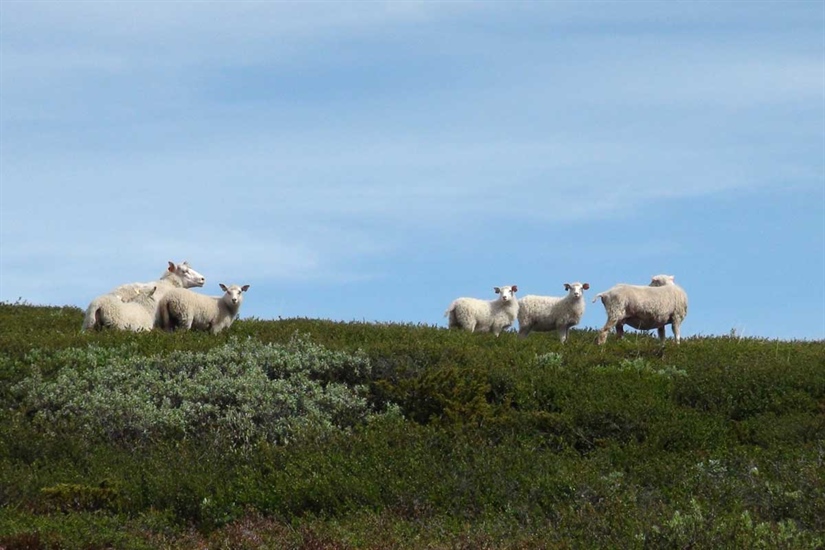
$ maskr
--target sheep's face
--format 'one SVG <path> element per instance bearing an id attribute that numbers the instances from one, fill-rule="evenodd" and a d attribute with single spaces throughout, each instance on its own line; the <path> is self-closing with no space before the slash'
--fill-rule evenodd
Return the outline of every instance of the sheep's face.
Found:
<path id="1" fill-rule="evenodd" d="M 506 302 L 511 300 L 515 298 L 515 292 L 517 292 L 517 285 L 512 286 L 494 287 L 494 291 L 499 295 L 499 300 Z"/>
<path id="2" fill-rule="evenodd" d="M 203 287 L 205 283 L 205 277 L 189 266 L 188 262 L 186 261 L 180 264 L 174 264 L 173 262 L 169 262 L 169 271 L 174 273 L 181 277 L 183 288 Z"/>
<path id="3" fill-rule="evenodd" d="M 228 287 L 224 284 L 220 284 L 220 288 L 225 291 L 224 300 L 228 303 L 234 305 L 239 305 L 243 302 L 243 297 L 242 293 L 248 290 L 249 285 L 237 286 L 239 285 L 232 285 Z"/>
<path id="4" fill-rule="evenodd" d="M 583 297 L 583 290 L 589 290 L 590 286 L 587 282 L 583 284 L 578 282 L 572 283 L 566 283 L 564 286 L 566 290 L 570 293 L 568 294 L 576 298 L 580 298 Z"/>

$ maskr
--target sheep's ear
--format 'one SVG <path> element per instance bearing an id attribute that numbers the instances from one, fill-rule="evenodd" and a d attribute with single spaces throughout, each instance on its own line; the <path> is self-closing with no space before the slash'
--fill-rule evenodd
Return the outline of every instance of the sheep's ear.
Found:
<path id="1" fill-rule="evenodd" d="M 588 290 L 590 287 L 589 283 L 584 283 L 582 286 L 582 287 L 584 290 Z"/>
<path id="2" fill-rule="evenodd" d="M 495 293 L 499 294 L 500 292 L 500 288 L 498 287 L 494 287 L 494 289 Z"/>
<path id="3" fill-rule="evenodd" d="M 174 272 L 175 270 L 175 266 L 174 262 L 170 261 L 167 263 L 169 264 L 168 271 L 170 272 Z"/>
<path id="4" fill-rule="evenodd" d="M 249 289 L 250 285 L 243 285 L 241 288 L 242 291 L 245 292 Z"/>
<path id="5" fill-rule="evenodd" d="M 156 291 L 157 287 L 158 286 L 154 286 L 150 292 L 148 294 L 149 297 L 153 296 Z"/>
<path id="6" fill-rule="evenodd" d="M 517 285 L 512 285 L 511 290 L 512 288 L 512 292 L 514 292 L 514 293 L 518 291 L 518 289 Z"/>
<path id="7" fill-rule="evenodd" d="M 564 289 L 566 290 L 570 290 L 570 288 L 571 288 L 569 283 L 565 283 L 564 285 Z"/>
<path id="8" fill-rule="evenodd" d="M 226 286 L 222 283 L 219 283 L 220 288 L 225 292 L 229 291 L 228 290 Z"/>

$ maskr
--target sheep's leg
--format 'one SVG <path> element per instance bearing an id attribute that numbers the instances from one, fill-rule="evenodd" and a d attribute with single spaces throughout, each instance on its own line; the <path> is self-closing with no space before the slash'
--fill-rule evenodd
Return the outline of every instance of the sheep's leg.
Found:
<path id="1" fill-rule="evenodd" d="M 618 319 L 609 317 L 606 323 L 601 330 L 597 338 L 597 342 L 600 346 L 605 343 L 609 332 L 615 327 L 616 327 L 618 337 L 621 338 L 623 332 L 622 330 L 622 326 L 618 324 Z"/>
<path id="2" fill-rule="evenodd" d="M 89 328 L 93 328 L 98 331 L 105 327 L 105 323 L 100 308 L 96 308 L 92 315 L 93 320 Z"/>
<path id="3" fill-rule="evenodd" d="M 680 325 L 681 321 L 676 321 L 675 319 L 672 324 L 672 328 L 673 334 L 677 344 L 681 343 L 680 342 Z M 663 331 L 664 333 L 664 329 L 662 329 Z"/>
<path id="4" fill-rule="evenodd" d="M 561 343 L 565 343 L 567 339 L 568 335 L 569 327 L 565 326 L 562 326 L 558 328 L 558 332 Z"/>
<path id="5" fill-rule="evenodd" d="M 530 333 L 532 329 L 532 325 L 523 325 L 525 326 L 520 325 L 519 328 L 518 334 L 520 339 L 526 338 Z"/>
<path id="6" fill-rule="evenodd" d="M 623 323 L 617 323 L 616 326 L 617 339 L 622 339 L 624 335 L 624 327 Z"/>
<path id="7" fill-rule="evenodd" d="M 161 304 L 158 308 L 155 315 L 156 325 L 162 329 L 168 332 L 172 332 L 174 328 L 170 313 L 166 304 Z"/>
<path id="8" fill-rule="evenodd" d="M 177 317 L 170 315 L 170 325 L 169 329 L 172 331 L 182 330 L 187 331 L 191 330 L 194 321 L 194 317 L 185 313 Z"/>
<path id="9" fill-rule="evenodd" d="M 664 342 L 666 339 L 665 325 L 657 328 L 658 338 L 659 336 L 660 341 Z"/>
<path id="10" fill-rule="evenodd" d="M 456 315 L 454 309 L 450 309 L 447 314 L 448 320 L 448 328 L 452 329 L 457 327 L 461 328 L 458 322 L 457 321 Z"/>

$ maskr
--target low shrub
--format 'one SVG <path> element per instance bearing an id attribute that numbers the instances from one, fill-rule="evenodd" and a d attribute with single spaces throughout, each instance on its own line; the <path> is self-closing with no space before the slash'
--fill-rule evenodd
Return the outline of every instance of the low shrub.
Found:
<path id="1" fill-rule="evenodd" d="M 114 442 L 127 448 L 163 439 L 209 438 L 216 444 L 233 448 L 245 447 L 260 441 L 283 442 L 305 427 L 347 428 L 363 420 L 369 413 L 366 381 L 370 373 L 369 360 L 362 354 L 330 351 L 296 335 L 287 345 L 266 344 L 251 339 L 242 341 L 236 340 L 204 352 L 173 352 L 162 355 L 142 356 L 131 353 L 129 348 L 102 348 L 68 349 L 46 354 L 34 351 L 25 358 L 32 366 L 32 373 L 14 387 L 21 405 L 44 434 L 75 433 L 90 440 Z M 60 369 L 52 376 L 46 371 Z"/>

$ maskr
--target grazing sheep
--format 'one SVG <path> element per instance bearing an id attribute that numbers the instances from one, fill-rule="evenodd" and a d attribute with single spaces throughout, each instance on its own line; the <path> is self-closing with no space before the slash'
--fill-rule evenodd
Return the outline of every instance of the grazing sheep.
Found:
<path id="1" fill-rule="evenodd" d="M 449 328 L 457 327 L 472 332 L 492 332 L 497 336 L 504 330 L 510 327 L 516 319 L 519 311 L 519 304 L 516 298 L 517 285 L 494 287 L 495 292 L 499 294 L 499 298 L 491 301 L 465 297 L 459 298 L 453 301 L 445 312 L 445 316 L 449 319 L 448 324 Z"/>
<path id="2" fill-rule="evenodd" d="M 226 286 L 220 283 L 220 288 L 226 293 L 221 296 L 205 296 L 186 289 L 178 288 L 170 290 L 158 303 L 159 325 L 162 329 L 173 330 L 180 328 L 187 330 L 193 329 L 202 330 L 207 330 L 214 334 L 230 327 L 238 314 L 243 300 L 243 293 L 249 289 L 249 285 L 240 286 L 236 285 Z"/>
<path id="3" fill-rule="evenodd" d="M 205 283 L 205 277 L 192 268 L 187 261 L 177 264 L 169 260 L 167 269 L 158 280 L 146 283 L 130 283 L 118 286 L 118 287 L 109 292 L 128 300 L 135 290 L 157 287 L 156 296 L 156 300 L 160 300 L 164 294 L 173 288 L 183 288 L 202 287 Z"/>
<path id="4" fill-rule="evenodd" d="M 115 294 L 105 294 L 94 299 L 87 308 L 83 323 L 82 330 L 109 328 L 134 331 L 151 330 L 155 324 L 156 294 L 156 287 L 138 289 L 126 300 Z"/>
<path id="5" fill-rule="evenodd" d="M 601 330 L 597 340 L 600 345 L 605 342 L 609 331 L 615 326 L 618 339 L 623 336 L 624 323 L 639 330 L 657 329 L 660 340 L 665 341 L 665 326 L 670 323 L 676 343 L 680 343 L 680 326 L 687 314 L 688 301 L 686 292 L 674 282 L 674 276 L 666 275 L 658 275 L 653 277 L 649 286 L 618 284 L 607 291 L 596 295 L 593 302 L 601 298 L 608 317 L 607 322 Z"/>
<path id="6" fill-rule="evenodd" d="M 585 303 L 583 292 L 591 287 L 588 283 L 564 283 L 564 287 L 569 293 L 563 297 L 528 295 L 519 299 L 518 315 L 519 327 L 519 337 L 526 338 L 532 330 L 540 332 L 556 330 L 562 343 L 566 341 L 569 329 L 579 323 L 585 311 Z"/>

